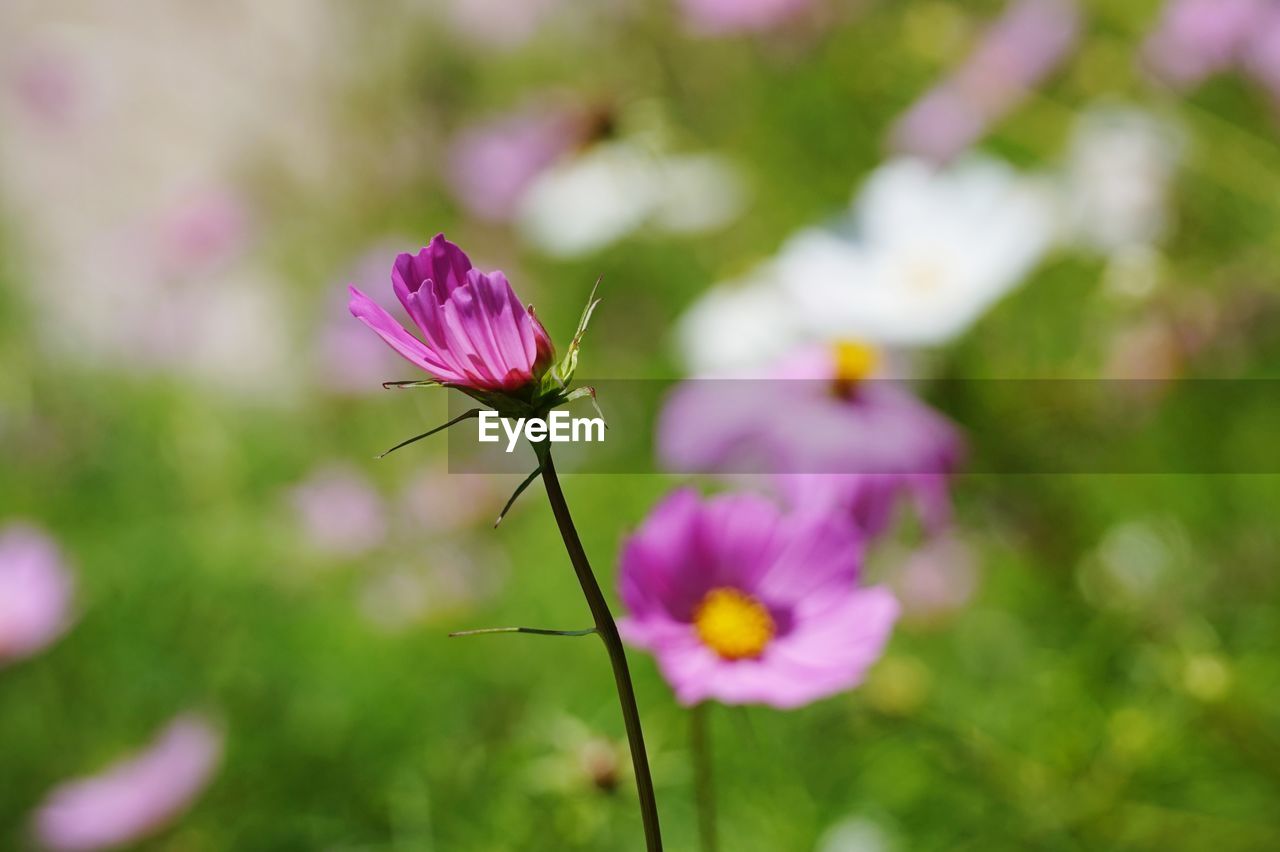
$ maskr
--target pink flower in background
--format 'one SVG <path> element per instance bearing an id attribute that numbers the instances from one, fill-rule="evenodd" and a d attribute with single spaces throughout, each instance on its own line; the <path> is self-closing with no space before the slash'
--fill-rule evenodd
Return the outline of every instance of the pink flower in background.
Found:
<path id="1" fill-rule="evenodd" d="M 888 581 L 902 606 L 904 619 L 919 623 L 935 623 L 964 608 L 974 596 L 978 583 L 978 568 L 973 554 L 965 543 L 952 535 L 942 535 L 926 543 L 894 566 Z"/>
<path id="2" fill-rule="evenodd" d="M 148 231 L 155 234 L 158 241 L 154 248 L 157 270 L 161 277 L 178 277 L 187 278 L 210 271 L 232 260 L 245 250 L 250 232 L 250 217 L 247 203 L 230 187 L 211 187 L 188 194 L 163 213 Z"/>
<path id="3" fill-rule="evenodd" d="M 16 63 L 11 83 L 13 92 L 25 112 L 47 128 L 64 130 L 74 127 L 86 118 L 91 111 L 93 94 L 89 72 L 81 58 L 69 52 L 46 46 L 31 50 Z"/>
<path id="4" fill-rule="evenodd" d="M 207 721 L 195 716 L 182 716 L 172 721 L 144 751 L 110 766 L 97 775 L 68 782 L 52 791 L 39 807 L 34 820 L 35 835 L 42 847 L 59 852 L 106 849 L 134 842 L 159 830 L 184 812 L 209 783 L 222 753 L 222 737 Z"/>
<path id="5" fill-rule="evenodd" d="M 814 5 L 814 0 L 678 0 L 686 24 L 692 32 L 703 35 L 716 36 L 750 32 L 759 32 L 772 29 L 794 18 Z"/>
<path id="6" fill-rule="evenodd" d="M 1270 4 L 1269 0 L 1171 0 L 1166 4 L 1161 20 L 1146 42 L 1144 52 L 1149 65 L 1162 79 L 1176 86 L 1189 87 L 1198 84 L 1210 76 L 1232 68 L 1256 32 Z"/>
<path id="7" fill-rule="evenodd" d="M 665 468 L 676 472 L 796 474 L 939 474 L 953 469 L 962 451 L 961 441 L 954 427 L 942 416 L 891 381 L 875 378 L 877 350 L 848 342 L 832 347 L 805 348 L 784 359 L 761 377 L 694 380 L 680 384 L 665 403 L 658 422 L 657 452 Z"/>
<path id="8" fill-rule="evenodd" d="M 11 523 L 0 531 L 0 665 L 30 656 L 46 647 L 61 635 L 69 625 L 73 583 L 56 544 L 41 531 L 21 523 Z"/>
<path id="9" fill-rule="evenodd" d="M 702 501 L 692 490 L 679 490 L 661 502 L 621 549 L 620 595 L 630 614 L 618 624 L 628 642 L 652 652 L 680 702 L 689 706 L 711 698 L 729 704 L 759 703 L 788 709 L 855 687 L 882 652 L 898 614 L 898 604 L 886 589 L 857 587 L 862 545 L 855 529 L 826 514 L 783 513 L 769 500 L 750 494 L 725 495 Z"/>
<path id="10" fill-rule="evenodd" d="M 990 125 L 1011 111 L 1060 64 L 1078 40 L 1079 14 L 1074 0 L 1017 0 L 983 36 L 976 50 L 950 78 L 920 99 L 896 124 L 891 134 L 895 150 L 937 161 L 948 161 L 978 140 Z"/>
<path id="11" fill-rule="evenodd" d="M 549 365 L 555 353 L 549 336 L 531 310 L 520 304 L 503 272 L 485 274 L 473 268 L 467 254 L 439 234 L 415 256 L 407 253 L 398 255 L 391 275 L 396 295 L 425 338 L 426 344 L 408 333 L 400 323 L 352 284 L 350 310 L 399 354 L 439 381 L 479 390 L 517 391 L 533 383 Z"/>
<path id="12" fill-rule="evenodd" d="M 506 221 L 512 218 L 524 192 L 539 174 L 580 145 L 589 131 L 589 123 L 579 112 L 542 105 L 528 105 L 514 112 L 462 130 L 453 140 L 448 158 L 447 181 L 455 197 L 472 216 L 487 221 Z"/>
<path id="13" fill-rule="evenodd" d="M 835 474 L 810 473 L 784 474 L 774 478 L 773 483 L 788 505 L 800 509 L 830 511 L 850 520 L 867 541 L 880 536 L 890 528 L 898 508 L 905 499 L 911 501 L 928 534 L 939 534 L 949 526 L 951 519 L 951 508 L 948 473 L 952 466 L 950 460 L 941 473 L 889 473 Z"/>
<path id="14" fill-rule="evenodd" d="M 1273 4 L 1258 20 L 1251 38 L 1242 58 L 1243 65 L 1253 78 L 1266 87 L 1276 103 L 1280 105 L 1280 4 Z"/>
<path id="15" fill-rule="evenodd" d="M 381 382 L 396 378 L 395 371 L 403 364 L 379 339 L 351 321 L 346 297 L 328 303 L 319 328 L 316 344 L 316 379 L 333 392 L 345 394 L 365 394 L 382 391 Z M 385 277 L 385 258 L 395 251 L 387 244 L 380 244 L 363 253 L 348 272 L 347 278 L 366 290 L 371 289 Z"/>
<path id="16" fill-rule="evenodd" d="M 368 552 L 382 543 L 388 531 L 387 509 L 381 497 L 368 480 L 354 468 L 335 465 L 318 470 L 291 490 L 290 499 L 303 535 L 315 551 L 338 557 L 355 557 Z"/>

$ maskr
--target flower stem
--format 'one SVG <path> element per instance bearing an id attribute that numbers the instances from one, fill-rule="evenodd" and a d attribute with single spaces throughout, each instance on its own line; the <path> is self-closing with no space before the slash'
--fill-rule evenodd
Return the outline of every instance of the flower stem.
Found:
<path id="1" fill-rule="evenodd" d="M 549 443 L 533 445 L 541 463 L 542 477 L 553 513 L 572 564 L 596 625 L 596 629 L 608 653 L 614 675 L 632 758 L 648 852 L 661 852 L 662 848 L 658 813 L 636 700 L 623 646 L 615 621 L 593 572 L 573 522 L 553 464 Z"/>
<path id="2" fill-rule="evenodd" d="M 695 792 L 700 842 L 702 852 L 715 852 L 718 848 L 716 827 L 715 798 L 711 747 L 708 730 L 709 703 L 703 701 L 690 709 L 690 747 L 693 763 Z"/>

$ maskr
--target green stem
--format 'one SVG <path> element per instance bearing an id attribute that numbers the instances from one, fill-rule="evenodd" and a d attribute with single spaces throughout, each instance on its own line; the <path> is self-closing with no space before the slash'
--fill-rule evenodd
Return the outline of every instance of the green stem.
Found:
<path id="1" fill-rule="evenodd" d="M 716 813 L 712 754 L 708 728 L 709 703 L 703 702 L 690 709 L 690 747 L 693 763 L 695 792 L 700 842 L 700 848 L 705 852 L 715 852 L 718 848 L 716 825 Z"/>
<path id="2" fill-rule="evenodd" d="M 542 477 L 553 513 L 572 564 L 601 638 L 610 658 L 631 752 L 648 852 L 661 852 L 662 848 L 658 813 L 638 709 L 623 646 L 615 621 L 593 572 L 573 522 L 553 464 L 549 443 L 533 445 L 541 463 Z"/>

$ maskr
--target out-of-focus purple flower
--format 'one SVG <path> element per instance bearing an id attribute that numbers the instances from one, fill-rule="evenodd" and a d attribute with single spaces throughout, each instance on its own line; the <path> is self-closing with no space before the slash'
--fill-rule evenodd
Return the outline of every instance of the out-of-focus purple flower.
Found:
<path id="1" fill-rule="evenodd" d="M 50 129 L 65 129 L 76 126 L 91 110 L 92 93 L 87 71 L 79 57 L 48 47 L 31 50 L 16 63 L 11 83 L 14 94 L 26 113 Z"/>
<path id="2" fill-rule="evenodd" d="M 887 531 L 894 521 L 895 513 L 904 498 L 911 501 L 927 532 L 934 535 L 946 529 L 951 522 L 951 508 L 948 471 L 954 462 L 948 457 L 945 466 L 937 473 L 786 474 L 773 478 L 773 484 L 789 505 L 802 509 L 831 511 L 850 520 L 868 541 Z"/>
<path id="3" fill-rule="evenodd" d="M 317 380 L 329 389 L 341 394 L 365 394 L 382 390 L 381 383 L 395 377 L 394 372 L 401 363 L 377 337 L 368 334 L 367 330 L 352 323 L 346 298 L 331 303 L 321 321 L 316 344 L 316 366 Z M 350 270 L 347 279 L 368 291 L 384 279 L 386 258 L 395 251 L 386 244 L 379 244 L 362 254 Z"/>
<path id="4" fill-rule="evenodd" d="M 620 595 L 630 614 L 618 625 L 629 642 L 653 653 L 663 674 L 685 706 L 712 699 L 729 704 L 761 703 L 780 708 L 793 708 L 854 687 L 881 654 L 898 614 L 898 604 L 886 589 L 857 587 L 862 545 L 854 528 L 826 514 L 783 513 L 767 499 L 751 494 L 722 495 L 703 502 L 692 490 L 679 490 L 661 502 L 621 549 Z"/>
<path id="5" fill-rule="evenodd" d="M 582 143 L 590 130 L 590 120 L 573 110 L 540 104 L 523 107 L 514 112 L 464 129 L 457 134 L 450 148 L 447 179 L 454 196 L 473 217 L 488 221 L 507 221 L 513 216 L 524 192 L 538 175 Z"/>
<path id="6" fill-rule="evenodd" d="M 1266 87 L 1275 103 L 1280 104 L 1280 6 L 1272 4 L 1265 14 L 1260 16 L 1251 38 L 1245 50 L 1242 60 L 1244 67 L 1256 80 Z"/>
<path id="7" fill-rule="evenodd" d="M 1269 0 L 1171 0 L 1166 5 L 1160 22 L 1146 40 L 1144 52 L 1148 64 L 1165 81 L 1178 87 L 1192 87 L 1212 75 L 1229 69 L 1238 61 L 1250 40 L 1257 33 L 1270 4 Z"/>
<path id="8" fill-rule="evenodd" d="M 320 469 L 292 489 L 289 496 L 302 533 L 315 551 L 338 557 L 356 557 L 376 548 L 385 538 L 388 528 L 387 510 L 381 497 L 369 482 L 356 469 L 335 465 Z"/>
<path id="9" fill-rule="evenodd" d="M 520 303 L 502 271 L 485 274 L 474 268 L 466 254 L 440 234 L 416 255 L 399 254 L 392 271 L 393 288 L 400 302 L 426 339 L 425 344 L 407 332 L 397 320 L 352 284 L 350 288 L 350 312 L 378 334 L 395 351 L 439 381 L 485 391 L 515 392 L 530 385 L 548 368 L 555 353 L 549 336 L 532 312 Z"/>
<path id="10" fill-rule="evenodd" d="M 961 440 L 948 420 L 891 382 L 874 378 L 876 351 L 854 343 L 834 346 L 806 348 L 783 360 L 760 378 L 710 379 L 685 382 L 672 393 L 659 416 L 657 454 L 666 468 L 680 472 L 800 474 L 936 474 L 952 470 L 961 452 Z"/>
<path id="11" fill-rule="evenodd" d="M 248 206 L 236 192 L 226 187 L 211 187 L 188 195 L 163 214 L 152 230 L 159 236 L 155 249 L 156 263 L 161 277 L 187 279 L 214 269 L 237 256 L 246 246 L 250 229 Z"/>
<path id="12" fill-rule="evenodd" d="M 144 751 L 110 766 L 96 775 L 68 782 L 52 791 L 39 807 L 34 820 L 35 836 L 43 848 L 65 852 L 105 849 L 131 843 L 158 831 L 185 811 L 208 784 L 222 755 L 222 736 L 208 721 L 196 716 L 182 716 L 172 721 Z"/>
<path id="13" fill-rule="evenodd" d="M 1054 70 L 1076 43 L 1080 18 L 1074 0 L 1017 0 L 982 37 L 977 49 L 953 75 L 918 101 L 896 124 L 891 134 L 895 150 L 939 162 L 951 159 L 978 140 L 992 124 L 1014 109 L 1030 91 Z"/>
<path id="14" fill-rule="evenodd" d="M 904 619 L 919 623 L 935 623 L 964 608 L 972 598 L 978 586 L 978 569 L 973 553 L 964 542 L 952 535 L 941 535 L 923 544 L 894 567 L 888 581 L 902 606 Z"/>
<path id="15" fill-rule="evenodd" d="M 11 523 L 0 530 L 0 667 L 38 652 L 59 637 L 69 625 L 73 583 L 57 546 L 48 536 L 33 527 L 20 523 Z"/>
<path id="16" fill-rule="evenodd" d="M 698 35 L 717 36 L 766 31 L 774 28 L 794 18 L 814 5 L 814 0 L 678 0 L 686 24 L 690 31 Z"/>

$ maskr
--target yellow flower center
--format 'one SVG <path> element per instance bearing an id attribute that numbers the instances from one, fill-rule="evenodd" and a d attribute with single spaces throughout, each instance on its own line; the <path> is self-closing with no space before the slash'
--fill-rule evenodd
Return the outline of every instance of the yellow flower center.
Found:
<path id="1" fill-rule="evenodd" d="M 853 384 L 871 376 L 879 365 L 880 355 L 876 348 L 865 344 L 853 341 L 842 341 L 834 345 L 835 381 Z"/>
<path id="2" fill-rule="evenodd" d="M 756 599 L 736 589 L 724 587 L 709 591 L 696 610 L 693 622 L 699 638 L 722 658 L 734 660 L 759 656 L 776 633 L 776 626 L 767 609 Z"/>

